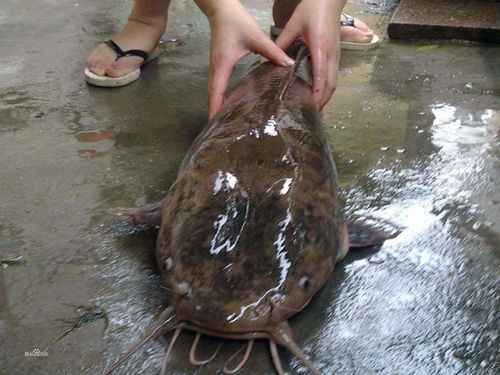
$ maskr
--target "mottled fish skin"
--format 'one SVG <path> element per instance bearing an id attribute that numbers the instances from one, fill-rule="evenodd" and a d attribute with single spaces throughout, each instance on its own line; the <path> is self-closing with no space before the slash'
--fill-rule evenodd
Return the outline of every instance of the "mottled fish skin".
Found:
<path id="1" fill-rule="evenodd" d="M 271 332 L 276 325 L 302 309 L 325 283 L 338 259 L 348 248 L 347 232 L 337 195 L 337 174 L 318 111 L 313 104 L 310 84 L 306 82 L 309 62 L 307 56 L 295 70 L 264 63 L 245 76 L 229 97 L 224 107 L 214 119 L 209 122 L 192 146 L 185 159 L 163 207 L 162 222 L 157 244 L 157 260 L 178 319 L 219 333 Z"/>

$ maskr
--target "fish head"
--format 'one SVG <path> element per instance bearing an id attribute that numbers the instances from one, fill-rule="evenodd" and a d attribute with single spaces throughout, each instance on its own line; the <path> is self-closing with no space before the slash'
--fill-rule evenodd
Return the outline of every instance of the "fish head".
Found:
<path id="1" fill-rule="evenodd" d="M 277 250 L 275 244 L 268 249 L 244 253 L 253 255 L 249 257 L 233 252 L 223 252 L 209 256 L 209 249 L 193 253 L 185 252 L 177 252 L 175 257 L 164 260 L 170 270 L 164 274 L 167 291 L 171 291 L 177 315 L 197 326 L 220 332 L 252 332 L 269 330 L 278 323 L 286 320 L 303 309 L 324 283 L 333 269 L 334 262 L 332 257 L 326 255 L 321 246 L 298 249 L 291 246 L 289 250 L 283 249 Z"/>

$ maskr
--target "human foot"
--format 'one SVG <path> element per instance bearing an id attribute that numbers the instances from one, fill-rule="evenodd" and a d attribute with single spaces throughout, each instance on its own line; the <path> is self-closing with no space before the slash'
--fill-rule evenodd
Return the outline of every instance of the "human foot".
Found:
<path id="1" fill-rule="evenodd" d="M 341 42 L 350 43 L 370 43 L 374 36 L 374 32 L 362 21 L 356 18 L 351 17 L 343 13 L 340 17 L 341 29 Z M 295 9 L 300 2 L 300 0 L 275 0 L 273 8 L 273 17 L 276 27 L 283 29 L 293 13 Z"/>
<path id="2" fill-rule="evenodd" d="M 154 20 L 142 20 L 130 18 L 127 23 L 126 27 L 111 39 L 124 51 L 132 49 L 141 50 L 149 54 L 153 51 L 165 30 L 166 24 L 166 15 Z M 145 60 L 137 56 L 127 56 L 116 60 L 118 54 L 106 44 L 102 43 L 96 47 L 88 59 L 87 66 L 89 70 L 99 76 L 121 77 L 138 69 Z"/>
<path id="3" fill-rule="evenodd" d="M 350 16 L 342 12 L 340 21 L 341 27 L 341 42 L 356 43 L 369 43 L 373 40 L 374 33 L 364 22 L 356 18 Z"/>

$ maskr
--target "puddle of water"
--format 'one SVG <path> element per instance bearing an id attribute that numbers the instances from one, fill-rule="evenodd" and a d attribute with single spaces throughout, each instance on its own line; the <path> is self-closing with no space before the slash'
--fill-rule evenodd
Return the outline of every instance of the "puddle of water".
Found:
<path id="1" fill-rule="evenodd" d="M 24 65 L 24 60 L 25 60 L 22 56 L 16 55 L 18 56 L 12 57 L 0 58 L 0 76 L 3 75 L 7 75 L 16 73 L 22 70 Z"/>
<path id="2" fill-rule="evenodd" d="M 498 125 L 494 128 L 493 119 L 498 123 L 499 112 L 492 109 L 487 109 L 471 112 L 466 109 L 445 104 L 436 104 L 431 106 L 431 110 L 435 118 L 432 128 L 432 141 L 436 146 L 445 148 L 450 147 L 459 147 L 465 145 L 484 144 L 488 142 L 488 135 L 498 132 Z"/>

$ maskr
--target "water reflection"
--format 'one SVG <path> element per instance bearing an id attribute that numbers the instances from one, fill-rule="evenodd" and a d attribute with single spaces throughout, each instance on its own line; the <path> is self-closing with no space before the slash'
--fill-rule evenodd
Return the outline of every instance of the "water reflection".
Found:
<path id="1" fill-rule="evenodd" d="M 214 231 L 214 235 L 211 241 L 211 246 L 209 252 L 212 254 L 218 254 L 222 251 L 230 252 L 236 247 L 246 225 L 250 208 L 250 203 L 247 192 L 238 186 L 238 178 L 232 173 L 219 170 L 213 188 L 214 195 L 220 193 L 229 193 L 227 199 L 225 199 L 226 207 L 225 213 L 219 214 L 216 220 L 213 224 Z M 233 190 L 237 190 L 236 192 L 232 193 Z"/>
<path id="2" fill-rule="evenodd" d="M 490 109 L 479 110 L 474 112 L 463 108 L 454 106 L 447 104 L 435 104 L 430 107 L 435 119 L 432 125 L 432 141 L 436 146 L 446 148 L 455 148 L 462 145 L 469 145 L 486 143 L 488 134 L 491 130 L 488 125 L 498 115 L 497 111 Z"/>

